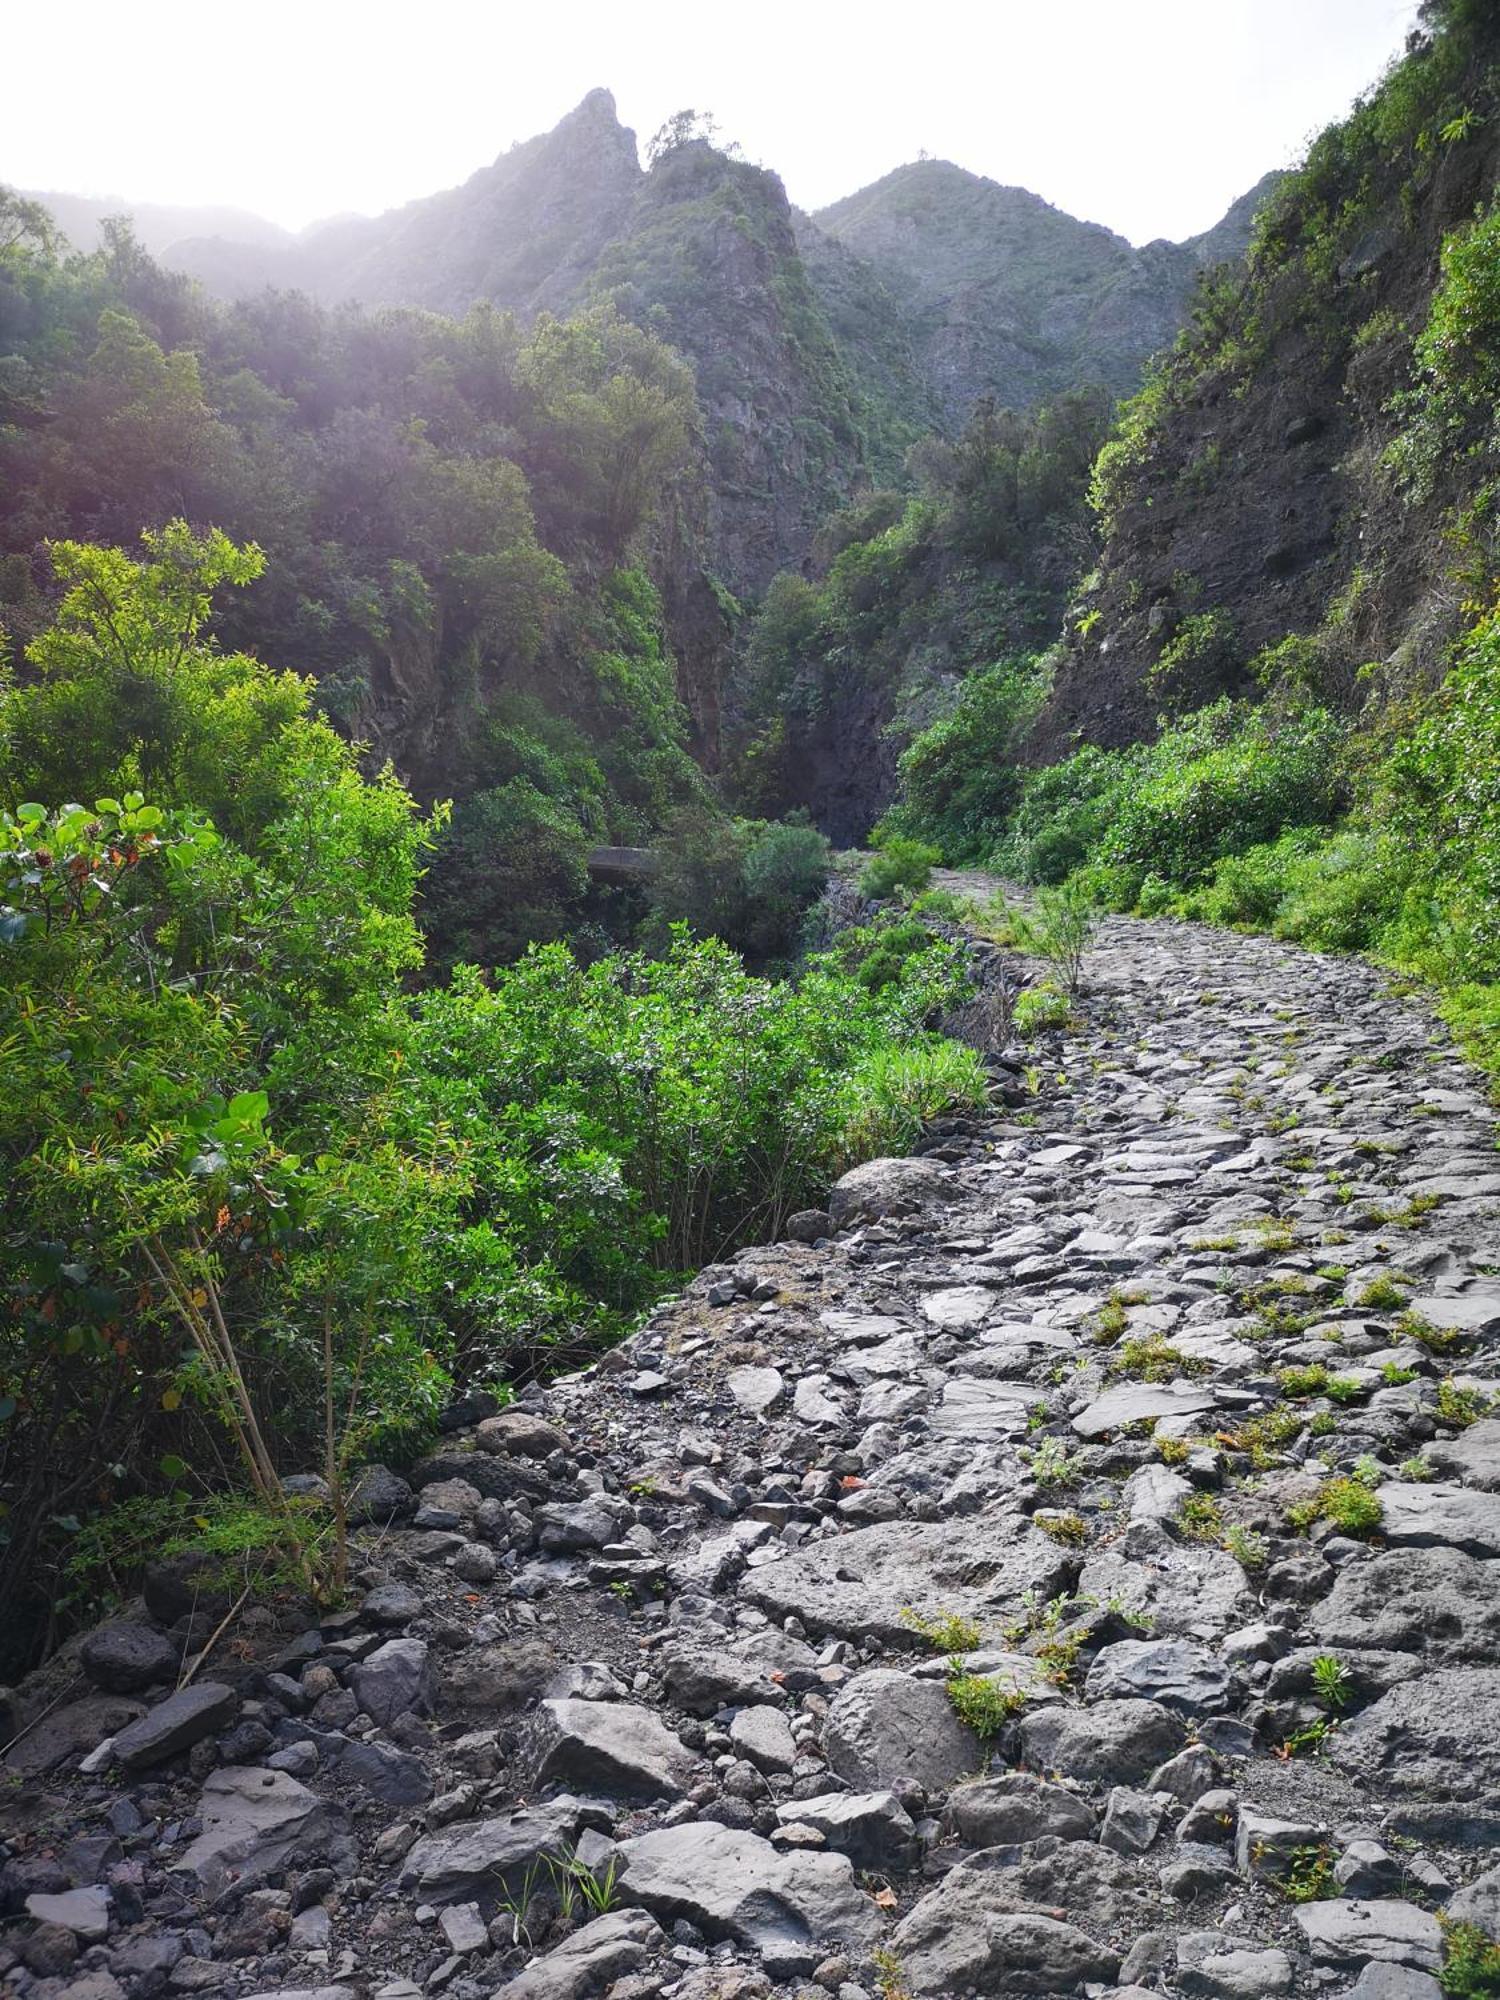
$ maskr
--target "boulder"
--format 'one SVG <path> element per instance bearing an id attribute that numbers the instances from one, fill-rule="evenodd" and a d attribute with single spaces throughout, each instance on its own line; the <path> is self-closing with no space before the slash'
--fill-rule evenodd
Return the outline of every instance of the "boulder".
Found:
<path id="1" fill-rule="evenodd" d="M 1451 1667 L 1400 1684 L 1343 1724 L 1331 1739 L 1328 1752 L 1332 1764 L 1368 1785 L 1384 1785 L 1397 1792 L 1468 1801 L 1486 1801 L 1500 1789 L 1500 1668 Z"/>
<path id="2" fill-rule="evenodd" d="M 511 1408 L 483 1420 L 478 1427 L 474 1443 L 481 1451 L 498 1456 L 512 1455 L 542 1459 L 549 1457 L 555 1451 L 567 1451 L 568 1439 L 561 1429 L 528 1411 Z"/>
<path id="3" fill-rule="evenodd" d="M 785 1826 L 807 1826 L 821 1834 L 829 1850 L 847 1855 L 859 1869 L 901 1869 L 913 1866 L 918 1854 L 915 1825 L 892 1791 L 886 1790 L 862 1793 L 830 1793 L 782 1804 L 777 1810 L 778 1821 Z"/>
<path id="4" fill-rule="evenodd" d="M 810 1970 L 833 1944 L 864 1951 L 875 1945 L 882 1927 L 875 1906 L 857 1885 L 850 1860 L 841 1854 L 780 1851 L 755 1835 L 705 1821 L 653 1831 L 619 1843 L 619 1886 L 623 1901 L 641 1905 L 662 1919 L 686 1918 L 712 1940 L 728 1938 L 757 1952 L 772 1978 Z"/>
<path id="5" fill-rule="evenodd" d="M 492 2000 L 583 2000 L 641 1966 L 652 1952 L 665 1947 L 666 1939 L 655 1919 L 642 1909 L 627 1909 L 600 1915 L 568 1936 L 563 1943 L 529 1963 L 519 1974 L 496 1990 Z"/>
<path id="6" fill-rule="evenodd" d="M 928 1160 L 882 1158 L 866 1162 L 840 1177 L 829 1198 L 829 1213 L 833 1227 L 843 1229 L 859 1221 L 873 1220 L 895 1212 L 904 1212 L 942 1199 L 953 1188 L 952 1172 Z"/>
<path id="7" fill-rule="evenodd" d="M 388 1725 L 399 1716 L 430 1713 L 432 1693 L 427 1643 L 410 1636 L 388 1640 L 350 1670 L 348 1683 L 362 1711 L 380 1725 Z"/>
<path id="8" fill-rule="evenodd" d="M 867 1791 L 913 1782 L 928 1791 L 941 1791 L 980 1770 L 985 1762 L 983 1745 L 973 1731 L 959 1721 L 941 1680 L 920 1680 L 893 1669 L 871 1669 L 856 1675 L 834 1696 L 825 1725 L 824 1749 L 830 1768 L 850 1785 Z"/>
<path id="9" fill-rule="evenodd" d="M 228 1725 L 239 1707 L 234 1690 L 220 1682 L 197 1682 L 172 1694 L 122 1730 L 114 1739 L 113 1757 L 127 1772 L 147 1768 L 191 1747 L 194 1743 Z"/>
<path id="10" fill-rule="evenodd" d="M 1135 1697 L 1158 1702 L 1185 1715 L 1202 1715 L 1224 1708 L 1230 1688 L 1230 1676 L 1221 1659 L 1203 1648 L 1179 1639 L 1122 1640 L 1101 1649 L 1087 1675 L 1087 1694 L 1091 1700 Z"/>
<path id="11" fill-rule="evenodd" d="M 1141 1699 L 1104 1700 L 1084 1709 L 1052 1705 L 1023 1716 L 1017 1727 L 1022 1760 L 1032 1768 L 1095 1784 L 1137 1784 L 1182 1747 L 1185 1733 L 1182 1722 L 1162 1705 Z"/>
<path id="12" fill-rule="evenodd" d="M 955 1787 L 948 1800 L 946 1822 L 961 1841 L 975 1848 L 1021 1845 L 1050 1835 L 1069 1840 L 1091 1839 L 1096 1824 L 1095 1815 L 1087 1803 L 1065 1787 L 1018 1772 Z"/>
<path id="13" fill-rule="evenodd" d="M 1477 1559 L 1454 1548 L 1416 1548 L 1382 1552 L 1347 1564 L 1338 1572 L 1331 1591 L 1310 1609 L 1312 1634 L 1327 1648 L 1407 1651 L 1439 1659 L 1485 1661 L 1500 1652 L 1500 1564 Z"/>
<path id="14" fill-rule="evenodd" d="M 181 1649 L 163 1631 L 138 1621 L 112 1620 L 89 1633 L 80 1646 L 79 1658 L 85 1674 L 95 1686 L 109 1693 L 133 1693 L 161 1682 L 174 1681 L 180 1668 Z"/>
<path id="15" fill-rule="evenodd" d="M 694 1759 L 653 1711 L 631 1703 L 550 1698 L 540 1704 L 533 1745 L 537 1784 L 562 1780 L 583 1790 L 621 1798 L 680 1797 L 691 1780 Z"/>
<path id="16" fill-rule="evenodd" d="M 493 1915 L 502 1897 L 515 1895 L 524 1885 L 534 1889 L 548 1856 L 559 1857 L 578 1832 L 583 1813 L 575 1799 L 564 1797 L 506 1815 L 456 1824 L 418 1840 L 403 1857 L 399 1879 L 402 1888 L 416 1891 L 419 1900 L 439 1906 L 476 1900 L 487 1916 Z"/>
<path id="17" fill-rule="evenodd" d="M 948 1874 L 941 1886 L 918 1902 L 892 1936 L 892 1949 L 912 1994 L 942 2000 L 962 1992 L 1027 1995 L 1073 1993 L 1092 1983 L 1112 1984 L 1119 1969 L 1119 1955 L 1070 1923 L 1029 1911 L 1010 1910 L 994 1899 L 995 1878 L 983 1871 L 958 1869 Z"/>

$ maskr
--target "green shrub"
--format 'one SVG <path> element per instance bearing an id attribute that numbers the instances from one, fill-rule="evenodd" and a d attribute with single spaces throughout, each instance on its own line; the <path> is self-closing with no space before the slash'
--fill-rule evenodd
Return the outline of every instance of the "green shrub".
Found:
<path id="1" fill-rule="evenodd" d="M 1034 659 L 1007 659 L 970 674 L 960 685 L 954 711 L 918 735 L 899 758 L 903 822 L 909 830 L 934 843 L 950 863 L 984 860 L 999 839 L 1021 787 L 1015 752 L 1019 732 L 1037 706 L 1042 684 Z"/>
<path id="2" fill-rule="evenodd" d="M 1088 745 L 1061 762 L 1025 773 L 1020 780 L 1020 796 L 1005 836 L 991 857 L 991 867 L 1029 883 L 1059 884 L 1094 855 L 1107 830 L 1118 799 L 1129 785 L 1142 755 L 1135 751 L 1107 751 Z"/>
<path id="3" fill-rule="evenodd" d="M 1017 998 L 1013 1013 L 1013 1023 L 1017 1033 L 1025 1037 L 1049 1030 L 1065 1028 L 1072 1018 L 1071 1004 L 1066 994 L 1050 983 L 1043 983 L 1024 990 Z"/>
<path id="4" fill-rule="evenodd" d="M 876 853 L 862 871 L 859 884 L 861 894 L 873 900 L 886 900 L 902 889 L 920 893 L 927 888 L 932 870 L 943 858 L 937 849 L 921 841 L 892 833 L 884 839 Z"/>
<path id="5" fill-rule="evenodd" d="M 1340 798 L 1337 764 L 1342 728 L 1327 711 L 1312 709 L 1278 720 L 1259 710 L 1242 711 L 1226 701 L 1202 710 L 1153 744 L 1141 779 L 1120 798 L 1102 848 L 1103 859 L 1138 865 L 1179 886 L 1192 887 L 1204 879 L 1216 861 L 1278 837 L 1288 825 L 1334 817 Z"/>

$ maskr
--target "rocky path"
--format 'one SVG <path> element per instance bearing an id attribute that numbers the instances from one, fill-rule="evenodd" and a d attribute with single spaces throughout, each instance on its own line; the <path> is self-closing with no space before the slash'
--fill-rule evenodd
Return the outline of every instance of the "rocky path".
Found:
<path id="1" fill-rule="evenodd" d="M 1500 1929 L 1500 1422 L 1483 1415 L 1500 1379 L 1500 1160 L 1482 1090 L 1423 1012 L 1367 968 L 1195 928 L 1114 920 L 1101 932 L 1080 1029 L 1041 1044 L 1010 1108 L 936 1136 L 924 1158 L 857 1169 L 787 1241 L 707 1272 L 603 1365 L 465 1430 L 409 1478 L 367 1478 L 357 1608 L 308 1631 L 257 1613 L 189 1688 L 168 1698 L 174 1660 L 215 1614 L 170 1567 L 153 1573 L 144 1616 L 93 1635 L 75 1688 L 9 1754 L 0 1982 L 20 2000 L 311 1993 L 323 2000 L 548 2000 L 1129 1992 L 1240 2000 L 1299 1992 L 1435 2000 L 1442 1953 Z"/>

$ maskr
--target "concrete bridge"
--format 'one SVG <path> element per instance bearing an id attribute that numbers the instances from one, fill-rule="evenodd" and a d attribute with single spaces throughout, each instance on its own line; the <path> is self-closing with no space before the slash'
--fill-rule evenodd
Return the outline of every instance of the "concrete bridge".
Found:
<path id="1" fill-rule="evenodd" d="M 658 858 L 654 850 L 632 847 L 602 846 L 592 849 L 588 859 L 589 874 L 595 881 L 615 885 L 632 885 L 650 880 L 658 871 Z"/>

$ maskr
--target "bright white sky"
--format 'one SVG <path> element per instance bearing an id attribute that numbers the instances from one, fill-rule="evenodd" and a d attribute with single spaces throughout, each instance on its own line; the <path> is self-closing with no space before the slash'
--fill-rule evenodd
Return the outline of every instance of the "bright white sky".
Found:
<path id="1" fill-rule="evenodd" d="M 0 179 L 15 185 L 165 202 L 237 204 L 294 228 L 337 211 L 375 211 L 458 182 L 511 144 L 550 126 L 594 85 L 606 85 L 643 142 L 669 114 L 687 105 L 716 114 L 722 134 L 782 175 L 793 201 L 812 209 L 861 187 L 925 149 L 1141 241 L 1201 231 L 1268 168 L 1292 163 L 1308 138 L 1376 78 L 1416 16 L 1416 0 L 934 0 L 881 8 L 848 0 L 563 0 L 258 0 L 246 8 L 193 0 L 73 0 L 67 8 L 9 6 L 4 36 L 11 88 L 0 133 Z"/>

